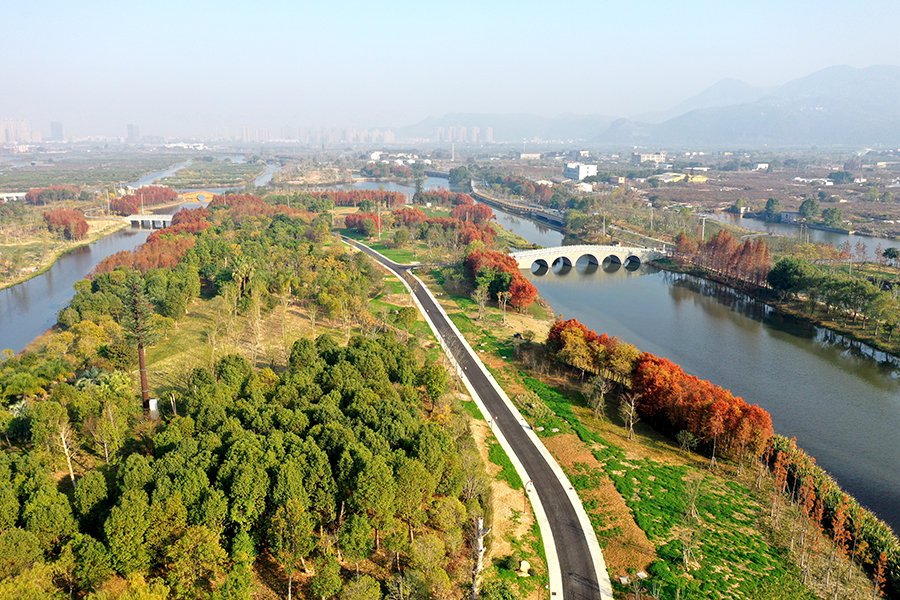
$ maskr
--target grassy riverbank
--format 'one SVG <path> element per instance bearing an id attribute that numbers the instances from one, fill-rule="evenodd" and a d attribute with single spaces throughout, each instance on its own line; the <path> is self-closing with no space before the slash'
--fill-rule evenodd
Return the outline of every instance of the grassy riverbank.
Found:
<path id="1" fill-rule="evenodd" d="M 684 264 L 672 259 L 662 259 L 652 262 L 654 266 L 675 273 L 685 274 L 713 281 L 735 289 L 783 314 L 788 315 L 813 327 L 820 327 L 834 332 L 854 342 L 867 345 L 877 350 L 896 356 L 900 356 L 900 335 L 883 327 L 878 328 L 876 336 L 876 325 L 861 315 L 855 321 L 849 315 L 833 310 L 821 304 L 816 304 L 811 313 L 809 303 L 804 299 L 790 298 L 782 298 L 769 289 L 734 281 L 694 265 Z M 856 269 L 865 269 L 867 265 L 873 271 L 869 276 L 895 280 L 900 279 L 900 269 L 892 267 L 880 267 L 876 274 L 874 266 L 866 264 Z"/>
<path id="2" fill-rule="evenodd" d="M 112 233 L 128 226 L 125 222 L 113 219 L 96 219 L 88 221 L 90 228 L 85 239 L 77 241 L 69 241 L 54 237 L 47 232 L 34 236 L 29 240 L 11 244 L 0 243 L 0 264 L 7 264 L 7 270 L 0 278 L 0 290 L 7 288 L 42 274 L 49 270 L 61 256 L 77 248 L 88 245 Z"/>
<path id="3" fill-rule="evenodd" d="M 812 562 L 811 591 L 802 590 L 797 540 L 792 540 L 802 519 L 797 508 L 779 500 L 773 512 L 774 482 L 755 468 L 738 473 L 737 465 L 721 461 L 716 469 L 709 469 L 709 458 L 692 452 L 683 453 L 675 442 L 638 423 L 635 440 L 629 440 L 623 423 L 610 406 L 610 418 L 597 418 L 585 405 L 579 381 L 545 357 L 540 344 L 549 328 L 549 310 L 535 315 L 507 314 L 505 324 L 498 309 L 491 309 L 481 322 L 471 318 L 475 313 L 469 298 L 455 297 L 439 284 L 445 276 L 436 272 L 428 283 L 443 294 L 440 300 L 449 314 L 556 458 L 579 493 L 593 523 L 614 582 L 625 576 L 633 580 L 640 570 L 650 575 L 643 586 L 647 592 L 659 591 L 662 597 L 745 598 L 793 598 L 832 597 L 835 577 L 832 573 L 830 588 L 824 585 L 830 542 L 820 537 L 821 551 Z M 871 593 L 871 583 L 845 561 L 842 567 L 842 594 Z M 632 597 L 633 586 L 615 583 L 617 598 Z M 538 332 L 533 344 L 512 336 L 527 330 Z"/>

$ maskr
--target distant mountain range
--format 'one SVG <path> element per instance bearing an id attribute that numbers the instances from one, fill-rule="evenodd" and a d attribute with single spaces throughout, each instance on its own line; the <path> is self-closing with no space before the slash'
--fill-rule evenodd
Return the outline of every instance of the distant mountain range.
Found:
<path id="1" fill-rule="evenodd" d="M 486 127 L 492 127 L 494 141 L 549 140 L 580 140 L 595 146 L 650 146 L 664 148 L 689 146 L 728 147 L 891 146 L 900 147 L 900 66 L 876 66 L 860 69 L 837 65 L 773 88 L 755 87 L 735 79 L 725 79 L 667 111 L 638 115 L 628 119 L 615 119 L 607 116 L 565 114 L 551 119 L 530 115 L 449 114 L 441 118 L 430 118 L 413 126 L 396 130 L 397 136 L 434 139 L 438 127 L 466 127 L 470 138 L 473 125 L 481 128 L 480 141 L 484 140 Z"/>
<path id="2" fill-rule="evenodd" d="M 624 119 L 616 120 L 606 132 L 590 140 L 599 145 L 708 146 L 780 147 L 815 146 L 900 146 L 900 66 L 875 66 L 864 69 L 838 65 L 792 81 L 765 94 L 755 100 L 734 105 L 723 105 L 698 108 L 656 124 Z"/>

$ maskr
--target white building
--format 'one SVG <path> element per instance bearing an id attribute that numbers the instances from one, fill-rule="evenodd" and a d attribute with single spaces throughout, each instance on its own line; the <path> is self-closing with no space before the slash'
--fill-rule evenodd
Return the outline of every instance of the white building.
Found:
<path id="1" fill-rule="evenodd" d="M 598 166 L 579 163 L 567 163 L 562 175 L 566 178 L 581 181 L 586 177 L 595 176 L 598 172 Z"/>

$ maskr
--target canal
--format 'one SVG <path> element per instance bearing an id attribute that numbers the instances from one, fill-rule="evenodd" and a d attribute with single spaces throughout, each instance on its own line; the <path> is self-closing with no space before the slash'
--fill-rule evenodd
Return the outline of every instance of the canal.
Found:
<path id="1" fill-rule="evenodd" d="M 838 484 L 898 532 L 900 527 L 900 447 L 895 443 L 900 426 L 900 368 L 896 359 L 781 314 L 728 287 L 694 277 L 678 275 L 644 266 L 633 273 L 622 268 L 612 273 L 600 269 L 590 274 L 573 270 L 562 276 L 551 272 L 539 277 L 526 269 L 524 273 L 558 314 L 576 319 L 600 333 L 604 331 L 653 354 L 670 359 L 687 372 L 719 385 L 770 412 L 776 432 L 792 438 L 837 480 Z M 533 242 L 534 222 L 494 209 L 500 223 Z M 562 245 L 563 235 L 552 231 L 549 240 L 538 242 L 545 246 Z M 860 237 L 873 248 L 878 240 Z"/>

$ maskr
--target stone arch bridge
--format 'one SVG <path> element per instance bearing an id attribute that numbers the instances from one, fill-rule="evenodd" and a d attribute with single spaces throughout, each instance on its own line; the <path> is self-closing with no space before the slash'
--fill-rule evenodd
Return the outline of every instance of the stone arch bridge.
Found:
<path id="1" fill-rule="evenodd" d="M 517 262 L 520 269 L 530 269 L 539 275 L 551 270 L 565 272 L 575 267 L 587 269 L 601 267 L 605 269 L 617 269 L 622 266 L 633 271 L 645 262 L 666 256 L 663 250 L 640 247 L 593 245 L 574 245 L 521 251 L 510 254 Z"/>

